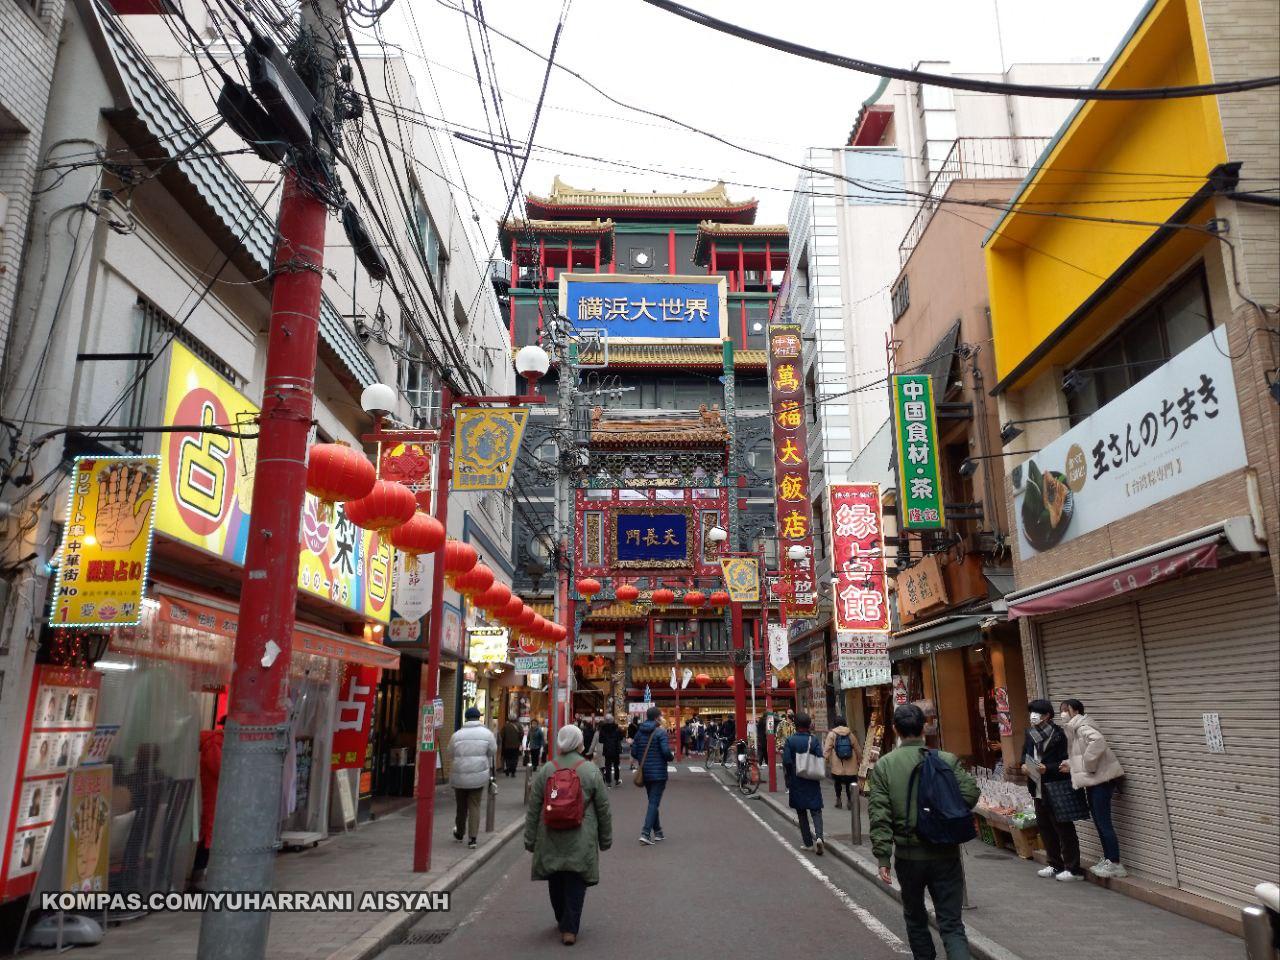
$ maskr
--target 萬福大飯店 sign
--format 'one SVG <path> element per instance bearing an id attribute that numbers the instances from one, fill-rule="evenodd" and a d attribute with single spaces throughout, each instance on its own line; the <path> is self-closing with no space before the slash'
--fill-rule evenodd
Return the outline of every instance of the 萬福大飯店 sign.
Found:
<path id="1" fill-rule="evenodd" d="M 787 556 L 790 547 L 801 546 L 806 554 L 802 559 L 784 561 L 787 574 L 783 601 L 793 615 L 812 615 L 817 609 L 813 562 L 812 510 L 810 500 L 808 447 L 805 420 L 806 396 L 803 373 L 801 325 L 794 323 L 779 322 L 770 324 L 768 335 L 768 355 L 774 460 L 775 516 L 780 558 Z"/>
<path id="2" fill-rule="evenodd" d="M 945 512 L 940 472 L 936 418 L 931 378 L 928 374 L 899 374 L 892 377 L 894 429 L 897 453 L 899 512 L 903 527 L 907 529 L 943 529 L 945 525 Z"/>
<path id="3" fill-rule="evenodd" d="M 156 482 L 160 458 L 151 456 L 78 457 L 73 466 L 67 512 L 48 622 L 54 627 L 137 625 L 140 621 L 155 522 Z"/>

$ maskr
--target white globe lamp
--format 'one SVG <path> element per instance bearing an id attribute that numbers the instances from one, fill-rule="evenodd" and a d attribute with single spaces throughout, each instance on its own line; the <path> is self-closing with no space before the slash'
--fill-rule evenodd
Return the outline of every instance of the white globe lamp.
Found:
<path id="1" fill-rule="evenodd" d="M 366 387 L 362 392 L 360 401 L 362 409 L 372 417 L 381 418 L 389 415 L 394 410 L 397 399 L 395 388 L 383 383 L 373 383 Z"/>

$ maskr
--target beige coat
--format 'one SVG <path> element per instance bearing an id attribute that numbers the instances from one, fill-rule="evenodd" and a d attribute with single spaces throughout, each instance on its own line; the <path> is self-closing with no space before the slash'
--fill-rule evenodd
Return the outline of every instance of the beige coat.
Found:
<path id="1" fill-rule="evenodd" d="M 858 740 L 847 726 L 839 726 L 828 732 L 825 739 L 823 753 L 829 774 L 833 776 L 857 776 L 860 767 L 862 751 Z M 853 748 L 853 756 L 847 760 L 839 758 L 835 752 L 835 743 L 837 735 L 849 735 Z"/>
<path id="2" fill-rule="evenodd" d="M 1077 789 L 1094 786 L 1124 776 L 1124 770 L 1099 729 L 1086 713 L 1073 717 L 1065 726 L 1068 742 L 1068 758 L 1073 787 Z"/>

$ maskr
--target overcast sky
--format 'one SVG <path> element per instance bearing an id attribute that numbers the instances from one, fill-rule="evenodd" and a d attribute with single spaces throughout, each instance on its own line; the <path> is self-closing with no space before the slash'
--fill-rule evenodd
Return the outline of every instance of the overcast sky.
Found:
<path id="1" fill-rule="evenodd" d="M 664 113 L 787 161 L 800 162 L 806 147 L 844 144 L 860 105 L 875 89 L 877 79 L 808 61 L 716 33 L 636 0 L 572 0 L 556 58 L 622 101 Z M 588 155 L 589 160 L 535 150 L 524 176 L 522 193 L 546 194 L 556 173 L 573 186 L 639 191 L 699 189 L 719 178 L 749 186 L 730 185 L 731 196 L 760 199 L 759 222 L 784 222 L 797 171 L 611 104 L 569 74 L 553 70 L 534 144 Z M 922 60 L 949 60 L 955 72 L 999 71 L 1002 59 L 995 0 L 735 0 L 690 0 L 690 5 L 719 17 L 807 45 L 904 68 Z M 423 109 L 457 127 L 498 130 L 490 108 L 488 120 L 475 76 L 464 16 L 445 5 L 456 0 L 401 0 L 384 19 L 384 39 L 404 46 Z M 999 23 L 1004 63 L 1107 59 L 1140 9 L 1142 0 L 1075 0 L 1050 3 L 999 0 Z M 509 194 L 491 152 L 436 132 L 451 178 L 468 186 L 487 249 Z M 524 142 L 546 63 L 493 34 L 492 51 L 511 137 Z M 549 51 L 561 0 L 484 0 L 483 11 L 490 24 L 544 53 Z M 470 21 L 476 54 L 485 69 L 476 24 Z M 472 204 L 460 197 L 463 211 L 470 217 Z M 619 163 L 660 171 L 630 170 Z"/>

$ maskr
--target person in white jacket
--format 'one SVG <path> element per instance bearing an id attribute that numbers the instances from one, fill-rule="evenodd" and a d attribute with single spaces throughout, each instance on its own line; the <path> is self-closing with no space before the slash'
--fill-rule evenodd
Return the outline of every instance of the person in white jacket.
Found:
<path id="1" fill-rule="evenodd" d="M 479 829 L 481 802 L 485 788 L 489 783 L 497 749 L 496 736 L 482 723 L 480 710 L 473 706 L 466 710 L 464 724 L 450 737 L 449 748 L 451 761 L 450 784 L 454 789 L 457 807 L 454 834 L 455 841 L 462 842 L 465 828 L 469 848 L 476 848 Z"/>
<path id="2" fill-rule="evenodd" d="M 1090 809 L 1105 857 L 1089 869 L 1097 876 L 1107 878 L 1121 878 L 1129 875 L 1121 862 L 1118 838 L 1112 820 L 1112 799 L 1124 770 L 1095 722 L 1086 714 L 1084 705 L 1079 699 L 1067 699 L 1060 704 L 1062 724 L 1068 738 L 1068 759 L 1060 764 L 1060 771 L 1071 775 L 1073 788 L 1086 790 Z"/>

